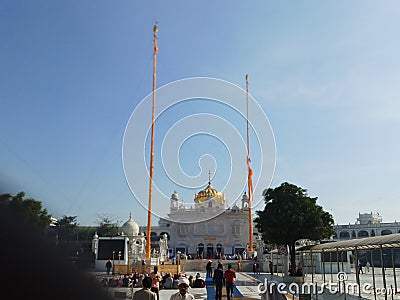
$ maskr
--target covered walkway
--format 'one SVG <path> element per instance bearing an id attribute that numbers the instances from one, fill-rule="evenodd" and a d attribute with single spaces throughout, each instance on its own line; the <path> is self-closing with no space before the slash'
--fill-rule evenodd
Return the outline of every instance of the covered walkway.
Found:
<path id="1" fill-rule="evenodd" d="M 316 258 L 315 254 L 319 254 L 320 260 L 315 261 L 311 261 L 311 280 L 314 284 L 315 263 L 321 263 L 322 267 L 324 284 L 326 283 L 325 270 L 325 263 L 329 263 L 332 267 L 332 259 L 326 260 L 334 255 L 337 266 L 337 279 L 342 287 L 342 291 L 346 292 L 345 284 L 346 286 L 347 275 L 344 271 L 344 263 L 343 254 L 347 254 L 348 250 L 352 252 L 355 271 L 356 283 L 358 286 L 358 296 L 361 297 L 361 291 L 362 291 L 360 279 L 360 268 L 359 263 L 358 252 L 363 250 L 369 252 L 369 261 L 372 272 L 372 287 L 374 295 L 374 299 L 377 299 L 377 276 L 382 277 L 382 281 L 384 294 L 384 299 L 388 300 L 389 288 L 394 291 L 396 295 L 398 293 L 395 263 L 395 249 L 400 249 L 400 233 L 387 235 L 333 242 L 326 242 L 315 245 L 311 245 L 298 248 L 295 252 L 305 253 L 309 253 L 312 260 Z M 378 251 L 380 258 L 380 270 L 374 267 L 373 251 Z M 394 277 L 389 279 L 394 285 L 388 286 L 387 282 L 389 273 Z M 389 264 L 390 268 L 386 268 Z"/>

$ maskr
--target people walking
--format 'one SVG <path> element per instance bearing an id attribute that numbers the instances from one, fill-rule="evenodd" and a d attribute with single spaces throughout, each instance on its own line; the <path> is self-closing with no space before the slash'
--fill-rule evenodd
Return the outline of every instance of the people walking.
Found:
<path id="1" fill-rule="evenodd" d="M 212 262 L 210 259 L 206 265 L 206 278 L 211 278 L 212 276 Z"/>
<path id="2" fill-rule="evenodd" d="M 365 266 L 366 268 L 367 273 L 369 273 L 370 267 L 370 263 L 371 262 L 367 261 Z"/>
<path id="3" fill-rule="evenodd" d="M 363 274 L 364 273 L 362 267 L 362 265 L 360 261 L 358 261 L 358 273 L 361 274 L 362 273 Z"/>
<path id="4" fill-rule="evenodd" d="M 216 292 L 215 297 L 216 300 L 221 300 L 222 298 L 222 288 L 225 284 L 225 280 L 223 271 L 223 267 L 222 264 L 218 264 L 218 265 L 217 269 L 214 270 L 213 279 L 213 283 L 215 284 L 215 288 Z"/>
<path id="5" fill-rule="evenodd" d="M 227 299 L 229 300 L 233 299 L 234 291 L 233 292 L 235 282 L 236 274 L 236 272 L 232 269 L 231 264 L 228 264 L 228 268 L 224 273 L 225 282 L 226 288 Z"/>
<path id="6" fill-rule="evenodd" d="M 106 269 L 107 276 L 108 274 L 109 276 L 112 267 L 112 263 L 110 258 L 106 263 L 105 265 Z"/>

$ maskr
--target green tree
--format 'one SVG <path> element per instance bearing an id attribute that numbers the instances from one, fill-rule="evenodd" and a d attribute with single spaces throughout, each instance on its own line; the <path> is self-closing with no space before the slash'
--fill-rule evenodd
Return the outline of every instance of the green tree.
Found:
<path id="1" fill-rule="evenodd" d="M 97 230 L 97 227 L 93 226 L 78 226 L 77 231 L 78 229 L 78 237 L 80 241 L 91 241 L 94 235 Z"/>
<path id="2" fill-rule="evenodd" d="M 64 215 L 61 219 L 56 222 L 56 229 L 59 241 L 69 241 L 76 240 L 78 224 L 77 221 L 77 216 L 68 216 Z"/>
<path id="3" fill-rule="evenodd" d="M 22 215 L 29 222 L 33 223 L 37 225 L 43 229 L 47 228 L 51 222 L 51 215 L 49 215 L 47 209 L 42 208 L 42 203 L 34 199 L 30 198 L 25 199 L 25 192 L 21 192 L 14 196 L 10 194 L 0 194 L 0 204 L 7 205 Z"/>
<path id="4" fill-rule="evenodd" d="M 293 275 L 296 267 L 295 256 L 295 242 L 300 239 L 308 239 L 318 241 L 322 239 L 331 237 L 334 233 L 333 227 L 334 221 L 331 214 L 324 211 L 322 207 L 316 204 L 317 197 L 308 197 L 307 190 L 286 182 L 277 187 L 264 190 L 263 195 L 266 204 L 263 211 L 256 211 L 258 217 L 254 219 L 256 226 L 262 234 L 265 242 L 271 243 L 288 245 L 289 249 L 291 267 Z"/>
<path id="5" fill-rule="evenodd" d="M 96 222 L 98 225 L 97 230 L 97 234 L 100 236 L 117 236 L 118 234 L 118 222 L 115 223 L 109 216 L 105 215 L 98 215 L 98 219 Z"/>

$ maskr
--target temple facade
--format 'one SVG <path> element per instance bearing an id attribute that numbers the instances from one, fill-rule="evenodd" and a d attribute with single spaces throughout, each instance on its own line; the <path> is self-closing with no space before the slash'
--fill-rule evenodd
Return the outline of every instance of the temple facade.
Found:
<path id="1" fill-rule="evenodd" d="M 157 232 L 157 236 L 161 236 L 167 233 L 169 240 L 169 257 L 174 257 L 179 252 L 188 256 L 204 258 L 219 258 L 223 256 L 233 256 L 236 254 L 245 254 L 248 247 L 249 237 L 249 224 L 248 215 L 249 199 L 246 193 L 243 196 L 240 205 L 234 204 L 231 208 L 227 207 L 225 195 L 214 188 L 209 180 L 206 188 L 195 194 L 194 201 L 190 204 L 186 204 L 180 201 L 178 193 L 175 191 L 171 196 L 170 201 L 168 218 L 161 218 L 158 223 L 158 226 L 152 227 L 152 232 Z M 145 231 L 145 226 L 141 230 Z"/>
<path id="2" fill-rule="evenodd" d="M 160 218 L 157 226 L 151 226 L 151 256 L 164 260 L 176 257 L 179 253 L 185 257 L 200 258 L 236 258 L 249 256 L 253 253 L 247 253 L 249 240 L 249 198 L 245 192 L 240 202 L 228 207 L 224 194 L 215 189 L 209 180 L 207 187 L 195 194 L 193 203 L 185 203 L 181 201 L 177 192 L 173 192 L 169 201 L 169 212 L 165 218 Z M 137 263 L 145 259 L 145 251 L 147 226 L 139 226 L 133 219 L 131 212 L 129 218 L 119 229 L 119 235 L 115 237 L 98 237 L 97 234 L 93 237 L 92 246 L 96 259 L 96 268 L 102 268 L 107 260 L 111 259 L 115 262 L 126 264 Z M 260 237 L 254 225 L 253 249 L 260 249 Z"/>

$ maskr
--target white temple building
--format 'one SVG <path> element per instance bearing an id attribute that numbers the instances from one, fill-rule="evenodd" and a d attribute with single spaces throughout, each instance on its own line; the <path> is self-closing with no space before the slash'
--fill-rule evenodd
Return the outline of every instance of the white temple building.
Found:
<path id="1" fill-rule="evenodd" d="M 133 220 L 132 213 L 130 213 L 130 217 L 119 229 L 119 236 L 115 237 L 99 237 L 97 233 L 93 236 L 92 243 L 92 250 L 95 256 L 95 270 L 103 270 L 106 263 L 109 259 L 113 261 L 113 265 L 118 262 L 118 264 L 135 264 L 145 259 L 146 239 L 144 233 L 139 233 L 139 225 Z"/>
<path id="2" fill-rule="evenodd" d="M 209 180 L 207 187 L 195 194 L 193 203 L 182 203 L 176 191 L 172 193 L 169 203 L 169 212 L 166 218 L 160 218 L 157 226 L 151 227 L 152 255 L 164 259 L 175 257 L 180 253 L 188 257 L 199 258 L 220 258 L 224 256 L 246 255 L 249 241 L 249 198 L 245 192 L 239 205 L 235 204 L 231 207 L 227 207 L 225 195 L 214 188 Z M 93 237 L 93 251 L 96 257 L 96 267 L 104 268 L 105 263 L 109 258 L 124 264 L 145 260 L 145 251 L 147 226 L 140 226 L 134 221 L 131 213 L 128 221 L 119 228 L 119 236 L 115 237 Z M 254 227 L 253 249 L 258 247 L 257 242 L 258 231 Z M 166 244 L 169 249 L 164 249 Z"/>
<path id="3" fill-rule="evenodd" d="M 248 212 L 249 200 L 247 194 L 243 195 L 240 207 L 236 204 L 227 209 L 225 195 L 214 188 L 209 180 L 208 186 L 203 190 L 195 194 L 193 204 L 187 205 L 179 202 L 179 196 L 176 191 L 171 195 L 170 202 L 170 212 L 168 218 L 160 219 L 158 228 L 151 228 L 169 233 L 170 239 L 169 243 L 170 251 L 170 255 L 175 256 L 178 251 L 194 257 L 211 258 L 218 258 L 224 255 L 242 254 L 248 247 L 249 237 L 249 225 Z"/>
<path id="4" fill-rule="evenodd" d="M 393 222 L 382 222 L 382 216 L 378 213 L 374 213 L 360 213 L 355 224 L 341 225 L 334 225 L 334 229 L 336 233 L 333 238 L 336 240 L 342 240 L 360 238 L 378 236 L 386 235 L 396 233 L 400 233 L 400 225 L 397 221 Z"/>

